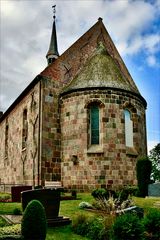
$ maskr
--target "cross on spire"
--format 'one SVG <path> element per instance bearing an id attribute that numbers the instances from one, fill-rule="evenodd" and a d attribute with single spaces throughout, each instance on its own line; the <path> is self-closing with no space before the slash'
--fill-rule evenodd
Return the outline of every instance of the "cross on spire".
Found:
<path id="1" fill-rule="evenodd" d="M 56 17 L 55 15 L 56 13 L 56 5 L 54 5 L 52 6 L 53 10 L 53 19 L 57 18 Z"/>
<path id="2" fill-rule="evenodd" d="M 57 38 L 56 31 L 56 20 L 55 22 L 56 15 L 55 17 L 56 11 L 56 5 L 54 5 L 52 6 L 53 10 L 53 22 L 52 31 L 50 43 L 49 49 L 46 56 L 48 63 L 49 64 L 50 64 L 57 59 L 59 55 L 58 50 Z"/>

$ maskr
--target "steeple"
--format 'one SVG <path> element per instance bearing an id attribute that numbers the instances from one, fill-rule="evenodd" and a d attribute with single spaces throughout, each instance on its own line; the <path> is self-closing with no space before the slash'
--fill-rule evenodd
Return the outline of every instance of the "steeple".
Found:
<path id="1" fill-rule="evenodd" d="M 53 23 L 52 32 L 50 44 L 48 52 L 46 56 L 48 64 L 48 65 L 52 63 L 55 59 L 57 59 L 59 55 L 58 51 L 57 40 L 56 29 L 56 25 L 55 21 L 56 17 L 55 15 L 56 11 L 55 9 L 56 5 L 54 5 L 53 7 L 52 5 L 53 11 Z"/>

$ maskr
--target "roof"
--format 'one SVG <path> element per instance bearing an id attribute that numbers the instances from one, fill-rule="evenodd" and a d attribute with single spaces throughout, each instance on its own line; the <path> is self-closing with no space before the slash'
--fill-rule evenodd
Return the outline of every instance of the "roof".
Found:
<path id="1" fill-rule="evenodd" d="M 101 87 L 122 88 L 122 90 L 131 92 L 140 98 L 143 102 L 146 108 L 146 103 L 145 99 L 141 96 L 133 80 L 117 50 L 112 40 L 103 23 L 100 17 L 97 22 L 72 45 L 60 56 L 51 64 L 44 69 L 27 87 L 0 118 L 1 123 L 4 119 L 14 108 L 42 78 L 50 78 L 54 81 L 58 83 L 59 87 L 59 92 L 63 92 L 66 93 L 71 90 L 76 90 L 80 89 L 83 78 L 83 88 L 91 88 L 93 83 L 94 87 Z M 102 42 L 105 50 L 98 53 L 98 46 Z M 53 23 L 53 36 L 55 37 L 54 30 L 55 32 L 55 20 Z M 87 75 L 87 71 L 90 76 L 90 80 Z M 52 41 L 52 35 L 51 37 L 51 43 Z M 56 50 L 56 48 L 51 50 Z M 50 46 L 49 49 L 50 52 Z"/>
<path id="2" fill-rule="evenodd" d="M 139 92 L 135 85 L 130 82 L 125 78 L 123 74 L 114 60 L 108 53 L 106 48 L 101 41 L 99 43 L 93 55 L 86 63 L 82 69 L 72 81 L 66 86 L 64 88 L 62 92 L 67 92 L 73 90 L 88 88 L 103 87 L 121 89 L 126 90 L 139 94 Z"/>
<path id="3" fill-rule="evenodd" d="M 52 29 L 52 31 L 50 43 L 49 49 L 46 56 L 47 57 L 50 55 L 59 56 L 58 50 L 57 39 L 56 30 L 55 17 L 54 19 Z"/>

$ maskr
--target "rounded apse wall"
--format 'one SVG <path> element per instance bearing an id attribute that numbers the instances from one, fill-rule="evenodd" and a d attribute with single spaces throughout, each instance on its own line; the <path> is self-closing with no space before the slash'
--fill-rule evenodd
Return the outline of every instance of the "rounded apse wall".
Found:
<path id="1" fill-rule="evenodd" d="M 83 90 L 62 95 L 60 100 L 61 110 L 61 176 L 63 186 L 70 189 L 77 189 L 83 191 L 90 190 L 94 188 L 101 187 L 116 188 L 128 184 L 132 185 L 136 184 L 136 174 L 135 170 L 136 162 L 138 157 L 146 155 L 147 150 L 146 143 L 145 103 L 145 100 L 139 95 L 135 95 L 130 92 L 112 89 L 91 89 L 87 90 Z"/>

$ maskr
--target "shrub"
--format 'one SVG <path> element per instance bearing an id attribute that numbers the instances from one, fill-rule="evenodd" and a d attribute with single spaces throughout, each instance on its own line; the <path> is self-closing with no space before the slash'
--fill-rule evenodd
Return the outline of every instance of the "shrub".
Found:
<path id="1" fill-rule="evenodd" d="M 22 214 L 21 209 L 17 208 L 16 207 L 13 211 L 13 214 L 16 215 L 21 215 Z"/>
<path id="2" fill-rule="evenodd" d="M 102 221 L 102 219 L 98 218 L 94 218 L 90 219 L 90 220 L 88 224 L 88 230 L 86 235 L 89 239 L 96 240 L 102 240 L 104 237 L 104 225 Z"/>
<path id="3" fill-rule="evenodd" d="M 137 194 L 138 188 L 137 186 L 126 186 L 120 191 L 119 192 L 118 197 L 121 202 L 127 200 L 129 196 L 135 196 Z"/>
<path id="4" fill-rule="evenodd" d="M 150 209 L 149 211 L 144 218 L 143 222 L 146 233 L 146 239 L 150 239 L 159 240 L 160 238 L 160 210 L 156 209 Z"/>
<path id="5" fill-rule="evenodd" d="M 132 214 L 125 214 L 118 217 L 117 218 L 114 223 L 112 229 L 112 239 L 115 240 L 133 240 L 137 239 L 138 240 L 142 240 L 144 235 L 144 230 L 143 226 L 138 217 Z"/>
<path id="6" fill-rule="evenodd" d="M 0 193 L 0 202 L 11 202 L 11 194 L 7 193 Z"/>
<path id="7" fill-rule="evenodd" d="M 139 159 L 137 162 L 136 167 L 137 179 L 138 183 L 139 195 L 140 197 L 144 197 L 148 195 L 148 185 L 150 182 L 150 177 L 152 168 L 152 164 L 150 160 L 149 161 L 148 157 L 146 157 Z"/>
<path id="8" fill-rule="evenodd" d="M 9 225 L 5 219 L 3 219 L 0 215 L 0 227 L 8 226 Z"/>
<path id="9" fill-rule="evenodd" d="M 103 198 L 108 199 L 109 197 L 109 191 L 103 188 L 98 188 L 100 189 L 96 189 L 92 191 L 91 195 L 96 199 Z"/>
<path id="10" fill-rule="evenodd" d="M 83 214 L 79 214 L 73 221 L 72 226 L 73 231 L 77 234 L 88 237 L 89 239 L 96 240 L 100 240 L 105 239 L 104 236 L 105 234 L 103 220 L 102 218 L 90 218 Z"/>
<path id="11" fill-rule="evenodd" d="M 78 234 L 84 236 L 87 234 L 88 230 L 88 218 L 87 216 L 83 214 L 80 214 L 78 215 L 73 219 L 72 226 L 73 231 Z"/>
<path id="12" fill-rule="evenodd" d="M 22 236 L 24 236 L 25 240 L 30 240 L 32 239 L 37 240 L 45 240 L 46 236 L 46 217 L 44 208 L 42 204 L 37 200 L 33 200 L 29 202 L 24 212 L 24 213 L 21 226 Z"/>

